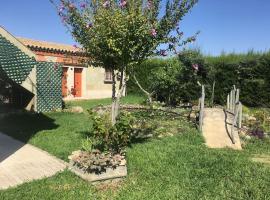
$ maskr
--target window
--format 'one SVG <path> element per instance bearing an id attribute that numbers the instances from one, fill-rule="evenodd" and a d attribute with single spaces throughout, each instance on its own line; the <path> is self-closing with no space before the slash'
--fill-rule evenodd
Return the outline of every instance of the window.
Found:
<path id="1" fill-rule="evenodd" d="M 105 82 L 112 82 L 113 80 L 112 74 L 112 70 L 110 69 L 105 69 Z"/>

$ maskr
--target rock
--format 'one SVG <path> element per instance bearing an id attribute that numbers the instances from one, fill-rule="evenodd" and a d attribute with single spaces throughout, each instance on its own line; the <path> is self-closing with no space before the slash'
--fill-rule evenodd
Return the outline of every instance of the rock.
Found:
<path id="1" fill-rule="evenodd" d="M 127 163 L 125 159 L 121 160 L 121 163 L 118 165 L 121 166 L 126 166 Z"/>
<path id="2" fill-rule="evenodd" d="M 251 138 L 251 136 L 247 135 L 246 134 L 245 139 L 250 140 Z"/>
<path id="3" fill-rule="evenodd" d="M 250 116 L 246 119 L 249 121 L 256 121 L 257 120 L 254 116 Z"/>
<path id="4" fill-rule="evenodd" d="M 192 119 L 196 119 L 196 117 L 197 117 L 195 112 L 192 112 L 189 117 Z"/>
<path id="5" fill-rule="evenodd" d="M 78 106 L 73 106 L 75 107 L 71 107 L 69 110 L 70 112 L 75 113 L 83 113 L 84 111 L 82 107 Z"/>
<path id="6" fill-rule="evenodd" d="M 69 156 L 68 157 L 69 160 L 73 160 L 75 158 L 79 157 L 81 155 L 82 151 L 80 150 L 76 150 L 78 151 L 71 152 L 73 153 Z"/>
<path id="7" fill-rule="evenodd" d="M 193 106 L 192 109 L 193 110 L 199 110 L 200 109 L 199 106 L 195 105 L 197 106 Z"/>
<path id="8" fill-rule="evenodd" d="M 240 130 L 239 133 L 240 136 L 245 137 L 247 135 L 246 131 L 242 130 Z"/>

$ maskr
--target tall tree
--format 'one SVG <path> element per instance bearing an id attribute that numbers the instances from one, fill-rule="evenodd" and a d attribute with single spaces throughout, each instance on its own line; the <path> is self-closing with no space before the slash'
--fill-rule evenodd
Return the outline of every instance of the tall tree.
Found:
<path id="1" fill-rule="evenodd" d="M 49 0 L 57 6 L 58 12 L 60 17 L 77 42 L 81 44 L 89 58 L 88 62 L 94 66 L 107 68 L 112 70 L 113 75 L 112 98 L 112 123 L 114 124 L 119 111 L 119 103 L 129 77 L 136 78 L 134 71 L 137 65 L 149 57 L 155 55 L 165 56 L 170 52 L 176 52 L 178 47 L 195 40 L 195 36 L 183 39 L 183 33 L 180 32 L 179 23 L 185 14 L 196 4 L 198 0 Z M 118 77 L 120 82 L 117 91 L 116 86 L 116 77 Z M 160 46 L 166 46 L 162 50 Z"/>

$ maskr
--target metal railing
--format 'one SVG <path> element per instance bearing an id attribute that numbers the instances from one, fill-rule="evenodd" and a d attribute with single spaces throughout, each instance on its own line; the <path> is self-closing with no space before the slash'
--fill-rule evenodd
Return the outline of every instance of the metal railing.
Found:
<path id="1" fill-rule="evenodd" d="M 199 99 L 199 106 L 198 104 L 199 110 L 199 130 L 202 131 L 203 119 L 204 110 L 205 94 L 205 87 L 206 86 L 202 85 L 202 90 L 201 97 Z"/>
<path id="2" fill-rule="evenodd" d="M 235 127 L 239 129 L 242 127 L 242 104 L 239 100 L 240 90 L 233 86 L 233 88 L 227 96 L 227 107 L 226 111 L 231 114 L 232 114 L 233 118 L 230 131 L 228 128 L 228 130 L 229 134 L 234 145 L 236 141 L 235 132 Z"/>

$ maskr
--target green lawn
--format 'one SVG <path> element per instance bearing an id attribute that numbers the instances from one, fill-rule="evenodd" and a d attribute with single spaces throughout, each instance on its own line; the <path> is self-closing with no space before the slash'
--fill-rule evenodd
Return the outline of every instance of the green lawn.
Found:
<path id="1" fill-rule="evenodd" d="M 243 151 L 236 151 L 228 149 L 218 150 L 206 148 L 202 137 L 193 125 L 183 120 L 178 120 L 183 128 L 177 129 L 179 133 L 173 136 L 147 140 L 136 143 L 128 148 L 128 176 L 124 182 L 120 185 L 113 185 L 107 188 L 95 187 L 84 181 L 67 171 L 60 173 L 53 177 L 29 183 L 0 192 L 0 199 L 6 200 L 13 199 L 27 200 L 32 199 L 126 199 L 132 200 L 137 199 L 244 199 L 270 199 L 270 167 L 266 165 L 255 163 L 250 159 L 254 153 L 269 153 L 269 140 L 260 141 L 258 140 L 251 140 Z M 84 133 L 90 129 L 90 123 L 86 114 L 51 113 L 44 115 L 21 117 L 17 116 L 17 118 L 11 117 L 5 120 L 0 120 L 0 131 L 8 131 L 9 134 L 26 141 L 46 150 L 64 160 L 70 152 L 80 147 L 81 140 L 84 138 Z M 88 107 L 88 103 L 86 102 L 72 102 L 72 104 L 85 105 L 84 107 Z M 23 128 L 21 132 L 17 132 L 19 126 Z M 101 102 L 97 100 L 97 105 Z M 132 100 L 126 100 L 127 103 Z M 31 127 L 28 127 L 30 122 Z"/>
<path id="2" fill-rule="evenodd" d="M 0 120 L 0 131 L 5 133 L 11 136 L 24 142 L 32 144 L 62 159 L 67 161 L 67 157 L 71 154 L 71 152 L 80 148 L 82 140 L 86 137 L 85 133 L 90 131 L 91 126 L 91 122 L 87 114 L 68 113 L 62 112 L 64 113 L 58 112 L 57 113 L 35 114 L 24 113 L 20 114 L 15 114 Z M 103 99 L 101 100 L 88 100 L 68 102 L 68 106 L 81 106 L 86 110 L 93 107 L 101 104 L 106 105 L 110 103 L 112 99 Z M 122 98 L 122 104 L 131 103 L 142 103 L 144 99 L 143 97 L 133 95 Z"/>
<path id="3" fill-rule="evenodd" d="M 89 100 L 67 101 L 66 103 L 67 108 L 68 107 L 75 106 L 80 106 L 85 110 L 86 110 L 94 106 L 101 105 L 108 105 L 111 103 L 111 99 L 109 98 L 105 99 Z M 124 97 L 121 99 L 121 103 L 124 104 L 140 104 L 144 102 L 145 98 L 144 96 L 133 95 L 129 95 L 129 96 Z"/>

